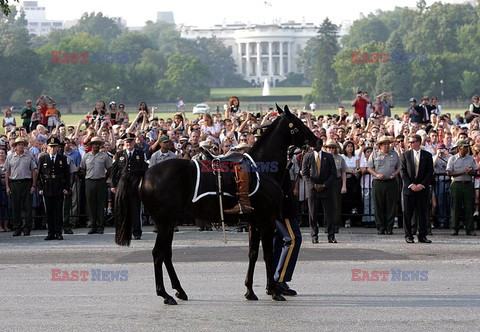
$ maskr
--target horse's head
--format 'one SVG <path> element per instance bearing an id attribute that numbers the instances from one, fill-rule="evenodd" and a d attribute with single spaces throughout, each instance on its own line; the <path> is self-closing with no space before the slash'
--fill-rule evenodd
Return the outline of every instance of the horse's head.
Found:
<path id="1" fill-rule="evenodd" d="M 290 134 L 292 138 L 292 144 L 300 148 L 306 145 L 313 147 L 315 147 L 318 139 L 308 127 L 304 125 L 302 121 L 295 115 L 291 113 L 287 105 L 286 104 L 283 110 L 277 105 L 276 106 L 279 114 L 283 114 L 284 120 L 289 130 Z"/>

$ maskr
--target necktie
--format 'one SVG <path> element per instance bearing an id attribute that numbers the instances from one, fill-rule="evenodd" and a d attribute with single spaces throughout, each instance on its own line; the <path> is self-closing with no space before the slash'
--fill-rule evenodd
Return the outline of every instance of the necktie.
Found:
<path id="1" fill-rule="evenodd" d="M 53 155 L 51 158 L 52 163 L 54 164 L 55 163 L 55 159 Z"/>
<path id="2" fill-rule="evenodd" d="M 321 167 L 321 162 L 320 153 L 318 153 L 316 157 L 316 161 L 317 173 L 319 176 Z"/>
<path id="3" fill-rule="evenodd" d="M 130 152 L 128 154 L 128 160 L 130 161 L 132 157 L 132 154 L 134 153 Z"/>
<path id="4" fill-rule="evenodd" d="M 415 177 L 419 176 L 418 175 L 419 167 L 419 156 L 420 152 L 414 151 L 415 157 Z"/>

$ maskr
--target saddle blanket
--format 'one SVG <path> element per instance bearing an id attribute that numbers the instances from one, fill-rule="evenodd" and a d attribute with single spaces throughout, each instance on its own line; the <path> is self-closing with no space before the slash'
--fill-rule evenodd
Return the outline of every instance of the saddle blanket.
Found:
<path id="1" fill-rule="evenodd" d="M 217 195 L 218 187 L 218 167 L 221 173 L 221 183 L 223 195 L 232 197 L 236 197 L 237 189 L 237 185 L 235 179 L 235 175 L 234 166 L 240 164 L 235 162 L 227 161 L 220 162 L 220 166 L 218 163 L 211 160 L 193 160 L 196 167 L 196 181 L 194 193 L 192 200 L 193 203 L 208 195 Z M 257 166 L 251 157 L 245 153 L 245 157 L 241 163 L 243 164 L 243 168 L 249 175 L 249 197 L 255 194 L 259 188 L 260 178 Z"/>

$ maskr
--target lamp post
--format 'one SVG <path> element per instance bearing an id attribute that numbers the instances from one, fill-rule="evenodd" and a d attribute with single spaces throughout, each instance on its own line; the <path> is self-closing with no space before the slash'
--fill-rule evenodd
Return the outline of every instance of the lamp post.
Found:
<path id="1" fill-rule="evenodd" d="M 443 104 L 443 98 L 444 94 L 443 83 L 444 83 L 443 79 L 440 80 L 441 90 L 441 100 L 440 102 L 442 106 Z"/>

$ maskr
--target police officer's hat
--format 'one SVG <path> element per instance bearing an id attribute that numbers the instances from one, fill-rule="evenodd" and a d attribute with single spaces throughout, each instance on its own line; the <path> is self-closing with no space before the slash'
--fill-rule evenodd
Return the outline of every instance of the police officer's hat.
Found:
<path id="1" fill-rule="evenodd" d="M 131 133 L 124 133 L 121 137 L 121 139 L 125 141 L 126 142 L 135 140 L 135 134 Z"/>
<path id="2" fill-rule="evenodd" d="M 47 140 L 47 145 L 50 146 L 58 146 L 60 144 L 60 140 L 56 137 L 52 136 Z"/>

